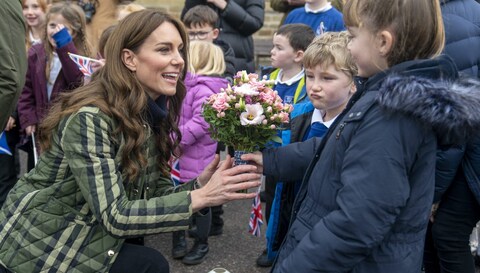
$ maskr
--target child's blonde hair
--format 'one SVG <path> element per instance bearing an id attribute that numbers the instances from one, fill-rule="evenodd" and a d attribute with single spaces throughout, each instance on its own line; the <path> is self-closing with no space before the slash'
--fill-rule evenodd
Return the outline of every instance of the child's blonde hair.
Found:
<path id="1" fill-rule="evenodd" d="M 345 3 L 343 14 L 346 26 L 351 27 L 362 27 L 370 31 L 372 34 L 376 34 L 380 31 L 387 30 L 391 31 L 394 37 L 392 47 L 387 56 L 387 62 L 389 66 L 410 60 L 431 58 L 437 56 L 442 52 L 445 40 L 445 36 L 439 0 L 382 0 L 380 5 L 379 0 L 350 0 Z"/>
<path id="2" fill-rule="evenodd" d="M 143 10 L 146 8 L 143 6 L 138 4 L 132 3 L 128 3 L 130 4 L 123 4 L 118 6 L 117 11 L 117 19 L 120 20 L 121 20 L 128 15 L 134 12 Z"/>
<path id="3" fill-rule="evenodd" d="M 190 66 L 190 70 L 193 74 L 210 76 L 208 75 L 217 75 L 219 76 L 224 74 L 226 67 L 223 50 L 219 47 L 210 42 L 198 40 L 194 40 L 190 42 L 189 54 Z"/>
<path id="4" fill-rule="evenodd" d="M 349 34 L 345 31 L 340 32 L 327 32 L 315 38 L 311 44 L 308 47 L 304 53 L 303 64 L 305 68 L 313 68 L 318 65 L 320 65 L 325 68 L 330 65 L 333 64 L 337 70 L 342 71 L 352 78 L 357 74 L 357 68 L 353 59 L 347 47 L 349 40 Z"/>

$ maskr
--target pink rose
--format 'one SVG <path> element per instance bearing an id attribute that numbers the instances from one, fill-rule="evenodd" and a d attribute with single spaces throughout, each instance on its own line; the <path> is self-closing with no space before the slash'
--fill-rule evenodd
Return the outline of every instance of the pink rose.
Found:
<path id="1" fill-rule="evenodd" d="M 275 94 L 272 92 L 269 92 L 265 93 L 260 93 L 259 96 L 261 101 L 270 105 L 272 105 L 274 103 L 275 99 Z"/>
<path id="2" fill-rule="evenodd" d="M 215 99 L 212 105 L 212 109 L 213 108 L 218 112 L 220 112 L 228 108 L 229 108 L 229 104 L 226 102 L 228 101 L 227 96 L 225 93 L 218 93 L 216 97 L 215 95 Z"/>

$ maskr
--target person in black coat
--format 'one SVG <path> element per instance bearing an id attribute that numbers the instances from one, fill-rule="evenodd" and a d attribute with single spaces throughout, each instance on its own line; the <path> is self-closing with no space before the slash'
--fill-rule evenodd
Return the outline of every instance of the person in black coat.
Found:
<path id="1" fill-rule="evenodd" d="M 474 0 L 440 0 L 443 20 L 445 28 L 446 37 L 445 54 L 449 55 L 455 62 L 460 72 L 470 76 L 480 78 L 480 4 Z"/>
<path id="2" fill-rule="evenodd" d="M 219 24 L 220 32 L 219 38 L 226 42 L 232 46 L 235 54 L 234 67 L 239 70 L 245 70 L 250 73 L 255 73 L 254 54 L 254 45 L 252 35 L 262 27 L 264 22 L 264 17 L 265 1 L 259 0 L 232 0 L 228 1 L 224 0 L 186 0 L 181 15 L 182 20 L 188 10 L 197 5 L 208 5 L 218 13 L 220 20 Z"/>
<path id="3" fill-rule="evenodd" d="M 440 147 L 437 156 L 435 180 L 435 193 L 433 202 L 431 219 L 427 231 L 424 254 L 424 267 L 426 273 L 447 272 L 460 272 L 471 273 L 475 272 L 475 267 L 469 244 L 470 235 L 473 228 L 480 219 L 480 154 L 480 134 L 465 145 L 459 145 L 452 147 Z M 471 49 L 480 47 L 480 4 L 472 0 L 440 0 L 443 21 L 445 26 L 446 42 L 444 53 L 453 59 L 463 77 L 480 78 L 480 51 Z"/>
<path id="4" fill-rule="evenodd" d="M 480 219 L 480 134 L 476 134 L 467 144 L 453 147 L 438 152 L 435 180 L 435 192 L 431 217 L 426 238 L 424 258 L 425 273 L 452 272 L 472 273 L 476 272 L 473 258 L 470 248 L 469 241 L 472 230 Z M 480 88 L 479 84 L 475 81 L 476 88 Z"/>

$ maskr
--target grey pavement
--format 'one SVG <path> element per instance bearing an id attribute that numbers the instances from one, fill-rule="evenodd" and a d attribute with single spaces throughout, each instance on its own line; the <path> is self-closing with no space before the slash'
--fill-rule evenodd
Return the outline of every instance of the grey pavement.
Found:
<path id="1" fill-rule="evenodd" d="M 255 237 L 248 233 L 248 226 L 251 204 L 252 200 L 245 200 L 241 201 L 235 201 L 224 205 L 224 219 L 225 223 L 222 235 L 209 237 L 209 247 L 210 249 L 205 261 L 201 265 L 188 266 L 184 265 L 180 260 L 174 260 L 171 255 L 172 239 L 171 233 L 157 235 L 148 237 L 145 244 L 158 250 L 166 257 L 170 264 L 170 269 L 172 273 L 206 273 L 215 268 L 224 268 L 233 273 L 265 273 L 269 272 L 270 268 L 265 268 L 257 267 L 255 262 L 257 258 L 264 250 L 266 241 L 264 236 L 266 229 L 266 224 L 261 227 L 262 237 Z M 193 239 L 187 239 L 189 248 L 193 245 Z M 262 208 L 264 211 L 264 203 L 262 203 Z"/>

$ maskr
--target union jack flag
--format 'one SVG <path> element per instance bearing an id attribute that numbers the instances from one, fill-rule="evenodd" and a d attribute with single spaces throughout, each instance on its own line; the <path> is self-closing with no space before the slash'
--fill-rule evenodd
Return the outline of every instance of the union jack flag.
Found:
<path id="1" fill-rule="evenodd" d="M 252 208 L 249 221 L 249 233 L 257 237 L 260 237 L 261 233 L 260 228 L 262 224 L 263 226 L 263 218 L 261 206 L 260 193 L 260 186 L 257 191 L 257 193 L 254 199 L 253 198 Z"/>
<path id="2" fill-rule="evenodd" d="M 68 53 L 69 57 L 76 63 L 80 71 L 87 77 L 91 77 L 91 76 L 93 73 L 94 72 L 91 65 L 92 65 L 92 62 L 98 62 L 97 60 L 93 59 L 83 56 L 71 53 Z"/>
<path id="3" fill-rule="evenodd" d="M 0 154 L 6 154 L 11 156 L 12 154 L 7 143 L 7 141 L 6 137 L 5 132 L 1 132 L 0 135 Z"/>
<path id="4" fill-rule="evenodd" d="M 174 185 L 175 186 L 179 186 L 177 185 L 181 184 L 180 177 L 180 171 L 179 160 L 178 158 L 174 158 L 172 157 L 171 161 L 170 159 L 171 169 L 170 173 L 172 181 Z"/>

